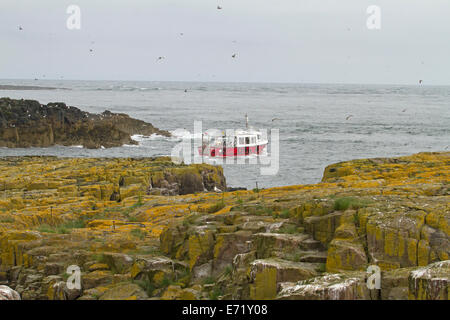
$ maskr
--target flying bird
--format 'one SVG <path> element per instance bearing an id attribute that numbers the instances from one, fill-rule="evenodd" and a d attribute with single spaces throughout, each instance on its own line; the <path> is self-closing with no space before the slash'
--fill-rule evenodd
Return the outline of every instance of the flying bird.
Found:
<path id="1" fill-rule="evenodd" d="M 422 84 L 423 80 L 419 80 L 419 84 Z"/>
<path id="2" fill-rule="evenodd" d="M 402 110 L 402 112 L 406 112 L 407 109 L 406 108 Z"/>
<path id="3" fill-rule="evenodd" d="M 18 27 L 21 32 L 23 30 L 22 26 L 20 26 Z"/>
<path id="4" fill-rule="evenodd" d="M 234 54 L 233 53 L 232 58 L 236 58 L 237 54 Z"/>
<path id="5" fill-rule="evenodd" d="M 354 116 L 352 115 L 348 115 L 346 118 L 346 120 L 348 120 L 352 117 Z"/>
<path id="6" fill-rule="evenodd" d="M 223 8 L 221 6 L 217 6 L 217 9 L 220 10 Z"/>
<path id="7" fill-rule="evenodd" d="M 157 61 L 159 61 L 165 58 L 166 57 L 161 56 L 157 58 Z"/>
<path id="8" fill-rule="evenodd" d="M 93 49 L 88 50 L 91 52 L 93 52 Z"/>
<path id="9" fill-rule="evenodd" d="M 276 120 L 282 120 L 278 118 L 274 118 L 270 121 L 274 122 Z"/>

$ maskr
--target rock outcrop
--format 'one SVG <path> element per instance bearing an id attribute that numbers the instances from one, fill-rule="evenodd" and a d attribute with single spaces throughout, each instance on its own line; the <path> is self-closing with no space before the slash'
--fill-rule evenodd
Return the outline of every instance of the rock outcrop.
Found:
<path id="1" fill-rule="evenodd" d="M 205 165 L 175 166 L 167 159 L 64 159 L 45 157 L 3 158 L 0 162 L 0 282 L 16 290 L 23 299 L 342 299 L 435 299 L 448 300 L 450 276 L 450 152 L 444 153 L 420 153 L 406 158 L 357 160 L 328 166 L 322 183 L 250 191 L 244 190 L 221 193 L 192 189 L 197 183 L 181 186 L 188 181 L 183 175 L 194 175 L 205 190 L 225 189 L 225 182 L 220 168 Z M 73 265 L 80 267 L 81 290 L 67 288 L 67 268 Z M 379 286 L 368 287 L 375 275 L 379 281 Z"/>
<path id="2" fill-rule="evenodd" d="M 20 297 L 20 295 L 14 290 L 7 286 L 1 285 L 0 286 L 0 300 L 21 300 Z"/>
<path id="3" fill-rule="evenodd" d="M 169 132 L 160 130 L 141 120 L 134 119 L 125 114 L 118 114 L 106 111 L 101 114 L 92 114 L 73 107 L 67 106 L 63 103 L 51 103 L 43 105 L 33 100 L 17 100 L 6 98 L 0 98 L 0 147 L 47 147 L 55 145 L 62 145 L 66 146 L 81 145 L 87 148 L 116 147 L 125 144 L 138 144 L 130 136 L 137 134 L 149 136 L 155 134 L 166 136 L 170 136 Z"/>

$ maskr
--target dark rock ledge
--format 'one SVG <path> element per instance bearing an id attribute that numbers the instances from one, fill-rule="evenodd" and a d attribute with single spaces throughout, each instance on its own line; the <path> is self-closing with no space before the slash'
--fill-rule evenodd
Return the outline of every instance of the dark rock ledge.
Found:
<path id="1" fill-rule="evenodd" d="M 106 111 L 101 114 L 94 114 L 82 111 L 76 107 L 68 106 L 63 103 L 51 103 L 44 105 L 34 100 L 18 100 L 6 98 L 0 98 L 0 147 L 20 148 L 29 147 L 47 147 L 55 145 L 62 145 L 66 146 L 81 145 L 86 148 L 115 147 L 127 144 L 138 144 L 130 137 L 135 134 L 148 135 L 156 134 L 166 136 L 171 136 L 168 131 L 158 129 L 151 124 L 138 119 L 134 119 L 125 114 Z"/>

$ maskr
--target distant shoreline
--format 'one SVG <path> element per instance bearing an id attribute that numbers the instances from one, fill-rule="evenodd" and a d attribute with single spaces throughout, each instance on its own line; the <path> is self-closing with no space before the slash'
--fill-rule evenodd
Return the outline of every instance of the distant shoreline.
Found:
<path id="1" fill-rule="evenodd" d="M 39 86 L 19 85 L 0 85 L 0 90 L 56 90 L 60 89 L 65 90 L 71 90 L 67 88 L 45 87 Z"/>

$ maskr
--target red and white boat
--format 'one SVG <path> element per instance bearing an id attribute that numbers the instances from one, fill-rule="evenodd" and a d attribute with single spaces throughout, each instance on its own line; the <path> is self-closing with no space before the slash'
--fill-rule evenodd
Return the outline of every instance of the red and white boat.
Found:
<path id="1" fill-rule="evenodd" d="M 248 119 L 246 114 L 246 129 L 237 129 L 231 132 L 231 136 L 227 130 L 228 135 L 226 135 L 224 131 L 219 132 L 217 131 L 202 133 L 202 143 L 198 150 L 200 155 L 204 156 L 213 157 L 245 156 L 261 154 L 266 147 L 267 147 L 268 141 L 262 137 L 262 135 L 260 131 L 248 128 Z"/>

